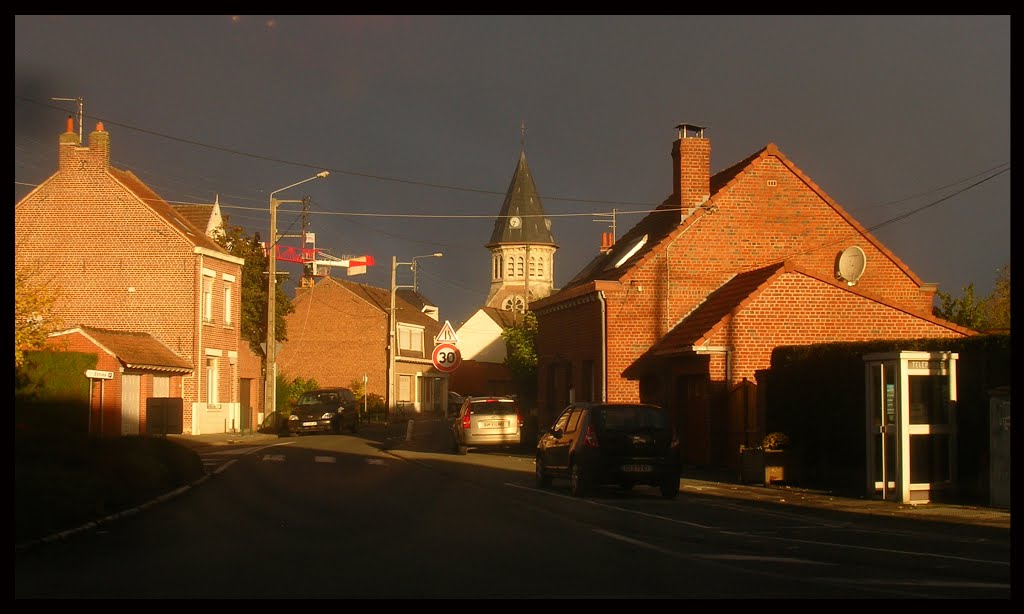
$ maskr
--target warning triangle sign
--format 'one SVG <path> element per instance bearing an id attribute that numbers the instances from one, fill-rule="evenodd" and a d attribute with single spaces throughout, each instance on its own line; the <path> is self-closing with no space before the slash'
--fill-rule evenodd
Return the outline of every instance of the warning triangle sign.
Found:
<path id="1" fill-rule="evenodd" d="M 446 320 L 439 333 L 435 338 L 435 344 L 447 343 L 458 344 L 458 338 L 449 320 Z"/>

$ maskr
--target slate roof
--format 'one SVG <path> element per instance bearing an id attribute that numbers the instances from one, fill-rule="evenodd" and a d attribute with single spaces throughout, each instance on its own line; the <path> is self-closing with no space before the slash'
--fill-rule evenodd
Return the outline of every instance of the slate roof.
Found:
<path id="1" fill-rule="evenodd" d="M 316 282 L 315 287 L 331 283 L 336 284 L 348 290 L 385 314 L 390 310 L 390 290 L 367 285 L 333 277 L 325 277 Z M 398 322 L 423 326 L 426 332 L 430 334 L 432 339 L 440 332 L 441 324 L 421 311 L 420 307 L 407 301 L 396 291 L 396 318 Z M 309 289 L 300 288 L 296 289 L 296 301 Z"/>
<path id="2" fill-rule="evenodd" d="M 196 227 L 205 231 L 209 227 L 210 219 L 214 210 L 214 205 L 210 204 L 194 204 L 184 205 L 176 204 L 172 207 Z"/>
<path id="3" fill-rule="evenodd" d="M 493 307 L 482 307 L 481 309 L 497 324 L 503 329 L 510 328 L 516 325 L 516 314 L 510 310 L 500 309 Z"/>
<path id="4" fill-rule="evenodd" d="M 678 201 L 671 196 L 659 206 L 643 218 L 620 238 L 616 242 L 609 252 L 598 255 L 561 289 L 566 289 L 595 280 L 615 280 L 621 277 L 631 266 L 657 247 L 672 231 L 680 227 L 681 212 Z M 716 194 L 747 166 L 768 148 L 764 147 L 743 160 L 717 173 L 710 178 L 709 188 L 711 198 Z M 618 267 L 612 266 L 633 247 L 644 235 L 648 235 L 646 244 Z"/>
<path id="5" fill-rule="evenodd" d="M 555 245 L 551 229 L 551 219 L 545 216 L 544 209 L 525 156 L 525 152 L 521 152 L 520 157 L 512 178 L 499 214 L 495 221 L 488 247 L 503 243 Z M 522 223 L 515 229 L 508 223 L 512 216 L 519 217 Z"/>
<path id="6" fill-rule="evenodd" d="M 410 288 L 398 288 L 396 291 L 396 296 L 404 301 L 421 309 L 424 307 L 437 307 L 437 305 L 418 291 L 414 291 Z"/>
<path id="7" fill-rule="evenodd" d="M 202 228 L 198 227 L 184 215 L 165 201 L 132 173 L 111 166 L 107 168 L 108 172 L 166 221 L 169 225 L 185 235 L 195 245 L 212 251 L 230 255 L 226 250 L 206 235 L 206 224 Z"/>
<path id="8" fill-rule="evenodd" d="M 178 373 L 191 373 L 193 369 L 191 364 L 185 359 L 179 356 L 165 344 L 148 333 L 110 330 L 84 326 L 66 332 L 79 331 L 118 359 L 125 368 Z"/>

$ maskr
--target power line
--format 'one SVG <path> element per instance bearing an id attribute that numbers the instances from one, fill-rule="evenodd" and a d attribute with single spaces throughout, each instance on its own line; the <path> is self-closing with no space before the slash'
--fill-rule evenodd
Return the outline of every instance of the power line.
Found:
<path id="1" fill-rule="evenodd" d="M 505 191 L 489 190 L 399 178 L 335 168 L 324 165 L 317 165 L 292 161 L 201 142 L 195 140 L 178 137 L 92 115 L 85 115 L 85 117 L 102 121 L 106 124 L 117 126 L 145 134 L 203 148 L 239 156 L 320 171 L 325 170 L 335 173 L 368 179 L 425 187 L 482 194 L 505 196 Z M 654 206 L 650 203 L 642 203 L 623 201 L 612 201 L 567 197 L 545 196 L 543 200 L 556 201 L 622 205 Z M 63 111 L 60 107 L 15 94 L 15 98 L 30 103 Z"/>

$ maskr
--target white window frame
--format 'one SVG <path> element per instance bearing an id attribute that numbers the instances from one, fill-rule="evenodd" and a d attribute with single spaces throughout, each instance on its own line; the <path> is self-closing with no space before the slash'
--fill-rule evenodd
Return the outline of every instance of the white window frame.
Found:
<path id="1" fill-rule="evenodd" d="M 208 405 L 219 405 L 219 357 L 207 355 L 205 359 L 207 387 L 206 401 Z"/>
<path id="2" fill-rule="evenodd" d="M 225 326 L 229 326 L 233 324 L 232 313 L 232 283 L 225 283 L 224 294 L 224 322 Z"/>
<path id="3" fill-rule="evenodd" d="M 214 278 L 205 276 L 203 278 L 202 303 L 202 321 L 209 323 L 213 321 L 213 290 Z"/>
<path id="4" fill-rule="evenodd" d="M 423 341 L 424 335 L 424 327 L 399 324 L 398 329 L 398 338 L 399 350 L 406 350 L 423 353 L 424 349 Z"/>

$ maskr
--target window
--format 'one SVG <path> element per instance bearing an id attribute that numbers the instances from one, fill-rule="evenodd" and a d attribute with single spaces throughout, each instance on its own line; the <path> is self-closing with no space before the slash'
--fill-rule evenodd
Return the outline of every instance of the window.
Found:
<path id="1" fill-rule="evenodd" d="M 495 257 L 492 264 L 493 266 L 493 270 L 492 277 L 496 279 L 500 277 L 499 270 L 500 262 L 500 258 Z"/>
<path id="2" fill-rule="evenodd" d="M 412 383 L 413 375 L 398 375 L 398 387 L 397 400 L 400 402 L 412 402 L 412 389 L 413 391 Z"/>
<path id="3" fill-rule="evenodd" d="M 529 277 L 533 278 L 537 276 L 536 262 L 535 258 L 531 256 L 528 263 L 529 269 Z"/>
<path id="4" fill-rule="evenodd" d="M 206 358 L 206 369 L 207 391 L 206 400 L 208 404 L 215 405 L 219 403 L 219 396 L 218 392 L 219 384 L 218 359 L 215 357 L 207 357 Z"/>
<path id="5" fill-rule="evenodd" d="M 518 256 L 516 262 L 517 266 L 516 271 L 516 275 L 519 279 L 524 277 L 524 256 Z"/>
<path id="6" fill-rule="evenodd" d="M 232 323 L 232 285 L 228 283 L 229 284 L 225 284 L 224 295 L 224 324 L 230 326 Z"/>
<path id="7" fill-rule="evenodd" d="M 213 322 L 213 279 L 210 277 L 204 277 L 203 280 L 202 305 L 202 318 L 204 322 Z"/>
<path id="8" fill-rule="evenodd" d="M 514 276 L 514 258 L 510 256 L 507 258 L 506 274 L 509 278 Z"/>
<path id="9" fill-rule="evenodd" d="M 583 413 L 583 410 L 578 408 L 573 410 L 569 418 L 567 426 L 565 432 L 569 433 L 574 432 L 578 429 L 579 423 Z"/>
<path id="10" fill-rule="evenodd" d="M 423 329 L 404 326 L 399 326 L 398 336 L 399 338 L 399 349 L 419 352 L 423 353 Z"/>
<path id="11" fill-rule="evenodd" d="M 525 304 L 523 298 L 518 295 L 511 295 L 503 301 L 502 309 L 507 310 L 520 312 L 521 313 L 525 311 Z"/>

